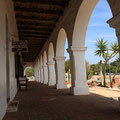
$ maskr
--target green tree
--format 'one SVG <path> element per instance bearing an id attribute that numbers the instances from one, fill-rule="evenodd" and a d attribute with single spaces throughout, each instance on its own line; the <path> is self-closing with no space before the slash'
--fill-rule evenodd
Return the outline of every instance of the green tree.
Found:
<path id="1" fill-rule="evenodd" d="M 30 67 L 26 69 L 25 73 L 27 77 L 35 76 L 34 75 L 34 69 Z"/>
<path id="2" fill-rule="evenodd" d="M 94 64 L 90 65 L 92 72 L 93 70 L 93 75 L 98 74 L 99 71 L 98 68 L 99 67 L 98 64 Z"/>
<path id="3" fill-rule="evenodd" d="M 103 76 L 104 80 L 104 86 L 106 86 L 106 78 L 105 77 L 106 73 L 106 69 L 108 61 L 117 55 L 119 51 L 117 50 L 119 50 L 118 45 L 118 43 L 116 42 L 112 44 L 111 45 L 109 50 L 108 48 L 108 44 L 106 40 L 105 42 L 103 38 L 99 40 L 98 40 L 96 44 L 97 50 L 95 51 L 95 55 L 99 56 L 100 57 L 101 55 L 104 60 L 103 62 L 104 62 Z"/>
<path id="4" fill-rule="evenodd" d="M 91 78 L 93 75 L 94 71 L 92 69 L 92 65 L 90 65 L 89 67 L 88 65 L 87 72 L 87 80 L 91 79 Z"/>
<path id="5" fill-rule="evenodd" d="M 70 60 L 69 58 L 66 62 L 65 60 L 65 71 L 68 75 L 68 82 L 70 79 Z"/>
<path id="6" fill-rule="evenodd" d="M 120 64 L 120 55 L 119 55 L 116 61 L 118 63 L 115 70 L 112 80 L 112 82 L 115 78 L 117 72 L 118 72 Z"/>
<path id="7" fill-rule="evenodd" d="M 65 60 L 65 72 L 67 73 L 70 69 L 70 60 L 69 58 L 66 62 Z"/>

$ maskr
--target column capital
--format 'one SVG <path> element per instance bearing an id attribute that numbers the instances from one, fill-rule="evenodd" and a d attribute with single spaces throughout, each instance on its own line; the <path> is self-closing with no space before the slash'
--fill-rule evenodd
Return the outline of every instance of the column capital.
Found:
<path id="1" fill-rule="evenodd" d="M 58 56 L 54 58 L 55 61 L 59 61 L 64 60 L 67 58 L 63 56 Z"/>
<path id="2" fill-rule="evenodd" d="M 47 65 L 54 65 L 55 64 L 54 61 L 49 61 L 48 60 Z"/>
<path id="3" fill-rule="evenodd" d="M 46 65 L 42 65 L 43 68 L 48 66 Z"/>
<path id="4" fill-rule="evenodd" d="M 43 69 L 43 66 L 40 66 L 40 69 Z"/>
<path id="5" fill-rule="evenodd" d="M 111 27 L 115 28 L 120 27 L 120 12 L 119 14 L 114 17 L 113 17 L 109 20 L 107 22 L 110 26 Z"/>
<path id="6" fill-rule="evenodd" d="M 68 53 L 73 52 L 79 52 L 83 51 L 83 52 L 87 50 L 87 47 L 83 46 L 84 47 L 75 47 L 71 46 L 71 47 L 67 49 L 67 51 Z"/>

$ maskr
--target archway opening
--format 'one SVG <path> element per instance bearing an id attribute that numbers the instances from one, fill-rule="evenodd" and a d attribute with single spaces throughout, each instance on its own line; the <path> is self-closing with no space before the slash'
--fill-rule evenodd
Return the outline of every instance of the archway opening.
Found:
<path id="1" fill-rule="evenodd" d="M 56 85 L 56 78 L 55 69 L 55 65 L 54 56 L 55 58 L 54 51 L 54 47 L 52 42 L 49 43 L 48 52 L 48 64 L 47 62 L 48 66 L 48 84 L 49 86 L 53 86 Z"/>
<path id="2" fill-rule="evenodd" d="M 47 61 L 47 55 L 46 51 L 44 51 L 43 56 L 43 82 L 44 84 L 48 84 L 48 74 Z"/>
<path id="3" fill-rule="evenodd" d="M 92 13 L 87 29 L 85 44 L 88 48 L 86 52 L 86 57 L 87 65 L 86 70 L 87 68 L 87 74 L 88 84 L 91 84 L 92 81 L 94 85 L 95 81 L 97 83 L 96 85 L 108 87 L 114 87 L 114 85 L 112 85 L 112 79 L 114 75 L 111 75 L 115 73 L 115 68 L 116 70 L 117 66 L 113 64 L 117 62 L 116 61 L 118 54 L 114 55 L 113 49 L 114 48 L 110 47 L 116 43 L 118 44 L 115 32 L 115 29 L 109 27 L 109 23 L 108 25 L 107 22 L 111 17 L 112 19 L 112 13 L 109 5 L 107 1 L 105 0 L 100 0 L 97 4 Z M 106 44 L 104 43 L 107 42 L 106 47 L 107 45 L 107 49 L 105 53 L 106 57 L 105 57 L 102 55 L 100 55 L 99 51 L 101 51 L 101 47 L 97 45 L 102 45 L 102 46 Z M 119 73 L 119 70 L 118 71 Z"/>
<path id="4" fill-rule="evenodd" d="M 41 54 L 40 61 L 40 82 L 43 83 L 43 76 L 44 78 L 43 73 L 43 58 Z"/>
<path id="5" fill-rule="evenodd" d="M 70 75 L 70 70 L 64 69 L 67 67 L 65 67 L 65 63 L 66 63 L 70 62 L 68 53 L 66 52 L 68 51 L 64 50 L 68 48 L 68 43 L 66 31 L 62 28 L 61 28 L 58 34 L 57 42 L 56 47 L 56 58 L 55 56 L 56 64 L 56 72 L 57 78 L 56 76 L 57 81 L 57 85 L 56 85 L 58 89 L 68 88 L 67 87 L 67 83 L 69 82 L 68 79 L 69 81 L 68 75 L 68 71 L 69 73 L 69 77 Z M 71 67 L 67 68 L 69 69 Z"/>
<path id="6" fill-rule="evenodd" d="M 67 37 L 65 43 L 64 56 L 66 57 L 65 62 L 65 80 L 68 88 L 72 87 L 71 86 L 71 77 L 70 64 L 70 59 L 68 51 L 67 52 L 68 46 L 68 41 Z"/>
<path id="7" fill-rule="evenodd" d="M 24 70 L 24 76 L 27 77 L 28 80 L 31 81 L 35 81 L 34 68 L 30 66 L 27 66 Z"/>
<path id="8" fill-rule="evenodd" d="M 111 59 L 114 51 L 108 51 L 112 48 L 110 45 L 112 40 L 112 45 L 115 45 L 115 42 L 117 42 L 117 39 L 115 35 L 115 31 L 106 24 L 108 23 L 106 23 L 112 16 L 111 10 L 106 0 L 100 0 L 99 2 L 96 0 L 91 1 L 85 0 L 87 1 L 83 1 L 79 9 L 76 19 L 73 35 L 72 43 L 72 47 L 78 49 L 79 47 L 79 50 L 82 55 L 80 55 L 80 60 L 84 60 L 82 58 L 83 55 L 85 55 L 85 46 L 88 47 L 84 61 L 85 64 L 84 67 L 86 66 L 87 71 L 86 74 L 88 74 L 88 72 L 91 68 L 90 67 L 96 67 L 95 69 L 100 69 L 99 70 L 99 73 L 97 73 L 94 69 L 92 75 L 93 73 L 95 74 L 99 74 L 99 75 L 98 79 L 96 76 L 95 78 L 97 81 L 100 80 L 100 84 L 98 85 L 103 85 L 103 79 L 107 78 L 106 74 L 107 70 L 106 69 L 108 69 L 108 73 L 110 74 L 110 70 L 108 62 L 110 62 L 110 60 L 115 60 L 115 56 L 114 59 Z M 103 52 L 105 52 L 102 54 L 97 54 L 97 52 L 99 52 L 101 46 L 97 44 L 101 42 L 102 45 L 106 45 L 102 47 L 105 47 Z M 109 75 L 107 80 L 109 84 L 108 87 L 111 83 L 109 82 L 111 82 L 110 78 L 111 76 Z M 87 81 L 87 83 L 91 85 L 93 83 L 92 79 L 91 81 Z M 83 79 L 85 80 L 86 78 L 88 79 L 93 77 L 86 75 L 84 77 L 86 76 L 87 77 Z M 77 73 L 75 77 L 80 79 L 78 76 L 80 75 L 78 74 Z M 104 79 L 104 86 L 106 86 L 106 82 Z M 104 64 L 100 65 L 101 64 L 101 60 L 104 62 Z M 105 69 L 101 69 L 101 67 L 100 66 L 104 67 Z M 106 59 L 108 60 L 107 63 L 106 62 L 105 64 Z M 77 71 L 78 71 L 76 68 L 74 69 Z M 85 11 L 84 15 L 83 12 L 83 11 Z M 90 64 L 94 64 L 91 66 L 90 65 Z M 97 67 L 98 65 L 100 67 L 98 68 Z M 102 60 L 101 57 L 98 57 L 101 56 L 102 56 Z M 99 64 L 97 63 L 98 61 L 99 63 Z M 100 73 L 103 72 L 105 73 Z M 91 73 L 89 73 L 90 74 L 91 76 Z M 91 20 L 90 18 L 91 16 Z M 107 44 L 106 42 L 107 40 Z M 95 55 L 99 55 L 97 56 Z M 86 59 L 86 63 L 85 61 Z M 118 51 L 117 52 L 118 54 Z M 82 77 L 82 74 L 81 75 Z"/>

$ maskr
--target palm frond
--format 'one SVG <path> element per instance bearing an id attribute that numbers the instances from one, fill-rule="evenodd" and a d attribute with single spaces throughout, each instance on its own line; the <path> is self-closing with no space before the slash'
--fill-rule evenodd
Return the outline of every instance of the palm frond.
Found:
<path id="1" fill-rule="evenodd" d="M 108 44 L 106 40 L 105 42 L 103 38 L 101 39 L 99 39 L 96 43 L 97 50 L 95 51 L 95 55 L 100 56 L 104 56 L 105 52 L 105 50 L 106 52 L 108 48 L 107 47 Z"/>
<path id="2" fill-rule="evenodd" d="M 111 49 L 112 51 L 117 52 L 119 51 L 119 47 L 117 42 L 111 44 Z"/>

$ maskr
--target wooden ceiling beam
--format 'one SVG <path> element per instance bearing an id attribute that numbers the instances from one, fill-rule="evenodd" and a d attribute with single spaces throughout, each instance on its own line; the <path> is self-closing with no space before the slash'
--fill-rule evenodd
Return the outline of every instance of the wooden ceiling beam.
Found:
<path id="1" fill-rule="evenodd" d="M 17 27 L 19 36 L 19 40 L 27 40 L 28 42 L 28 52 L 26 53 L 22 53 L 23 59 L 23 61 L 28 62 L 33 62 L 36 58 L 47 40 L 50 36 L 56 26 L 57 23 L 61 15 L 62 16 L 63 14 L 66 6 L 67 7 L 68 5 L 70 0 L 13 0 L 14 4 L 15 15 L 16 19 Z"/>
<path id="2" fill-rule="evenodd" d="M 48 36 L 52 33 L 50 32 L 42 32 L 30 31 L 19 31 L 21 30 L 18 31 L 19 35 L 30 35 L 28 34 L 33 35 L 40 36 L 38 35 L 42 36 L 40 35 L 44 36 L 42 35 Z"/>
<path id="3" fill-rule="evenodd" d="M 19 11 L 15 11 L 15 14 L 18 15 L 23 15 L 25 18 L 25 16 L 29 16 L 30 18 L 30 16 L 35 17 L 44 18 L 45 19 L 46 18 L 53 19 L 57 18 L 58 20 L 60 16 L 57 14 L 51 14 L 41 13 L 31 12 Z"/>
<path id="4" fill-rule="evenodd" d="M 25 40 L 37 42 L 38 41 L 46 41 L 46 39 L 44 38 L 37 38 L 25 37 L 21 37 L 20 40 Z"/>
<path id="5" fill-rule="evenodd" d="M 57 22 L 58 21 L 58 17 L 49 17 L 45 16 L 47 17 L 43 16 L 37 16 L 33 14 L 34 15 L 28 15 L 20 14 L 16 14 L 16 18 L 17 20 L 21 19 L 28 20 L 35 20 L 39 21 L 37 20 L 41 21 L 45 21 L 49 22 L 47 21 L 52 22 L 50 21 L 54 22 Z"/>
<path id="6" fill-rule="evenodd" d="M 53 29 L 54 28 L 47 26 L 46 27 L 34 26 L 30 25 L 30 26 L 25 25 L 24 27 L 24 25 L 20 26 L 18 24 L 17 29 L 20 30 L 29 30 L 42 31 L 51 31 L 52 33 Z"/>
<path id="7" fill-rule="evenodd" d="M 35 13 L 39 13 L 52 14 L 56 14 L 61 16 L 62 14 L 63 16 L 63 10 L 55 10 L 47 9 L 49 10 L 38 8 L 34 7 L 36 8 L 32 7 L 34 8 L 29 7 L 31 8 L 22 6 L 17 5 L 19 6 L 15 5 L 14 8 L 15 11 L 26 12 L 30 12 L 34 14 Z"/>
<path id="8" fill-rule="evenodd" d="M 17 2 L 14 2 L 15 7 L 18 6 L 22 6 L 28 8 L 33 8 L 37 9 L 35 8 L 39 9 L 39 8 L 47 10 L 50 9 L 51 10 L 55 10 L 60 11 L 58 10 L 63 10 L 64 6 L 62 5 L 61 5 L 53 4 L 55 5 L 51 4 L 51 1 L 48 5 L 48 3 L 42 3 L 44 4 L 38 3 L 33 2 L 35 3 L 28 2 L 26 3 L 19 1 L 15 1 Z"/>
<path id="9" fill-rule="evenodd" d="M 68 5 L 69 0 L 13 0 L 15 4 L 17 2 L 26 3 L 30 3 L 32 4 L 37 3 L 42 4 L 45 5 L 43 4 L 53 5 L 57 5 L 65 7 L 69 6 Z"/>
<path id="10" fill-rule="evenodd" d="M 16 23 L 20 26 L 25 25 L 30 26 L 28 25 L 32 26 L 31 25 L 35 26 L 44 27 L 48 26 L 47 27 L 49 26 L 54 28 L 54 27 L 57 25 L 53 24 L 43 23 L 45 24 L 37 22 L 33 22 L 27 21 L 29 22 L 21 21 L 17 21 Z"/>
<path id="11" fill-rule="evenodd" d="M 17 19 L 16 21 L 18 22 L 31 23 L 44 24 L 48 24 L 55 25 L 57 23 L 54 21 L 48 21 L 38 20 L 26 19 Z"/>
<path id="12" fill-rule="evenodd" d="M 32 32 L 41 33 L 39 32 L 44 33 L 52 33 L 53 31 L 53 29 L 44 29 L 46 30 L 42 29 L 37 29 L 33 28 L 35 29 L 25 28 L 18 28 L 18 31 L 21 32 Z"/>
<path id="13" fill-rule="evenodd" d="M 37 41 L 31 40 L 33 41 L 29 40 L 28 43 L 29 44 L 34 44 L 32 45 L 38 44 L 42 44 L 46 42 L 44 41 Z"/>
<path id="14" fill-rule="evenodd" d="M 49 34 L 40 34 L 32 33 L 34 34 L 27 33 L 29 34 L 25 33 L 19 33 L 19 37 L 22 37 L 20 36 L 25 37 L 32 37 L 39 38 L 44 37 L 48 38 L 49 36 Z"/>

